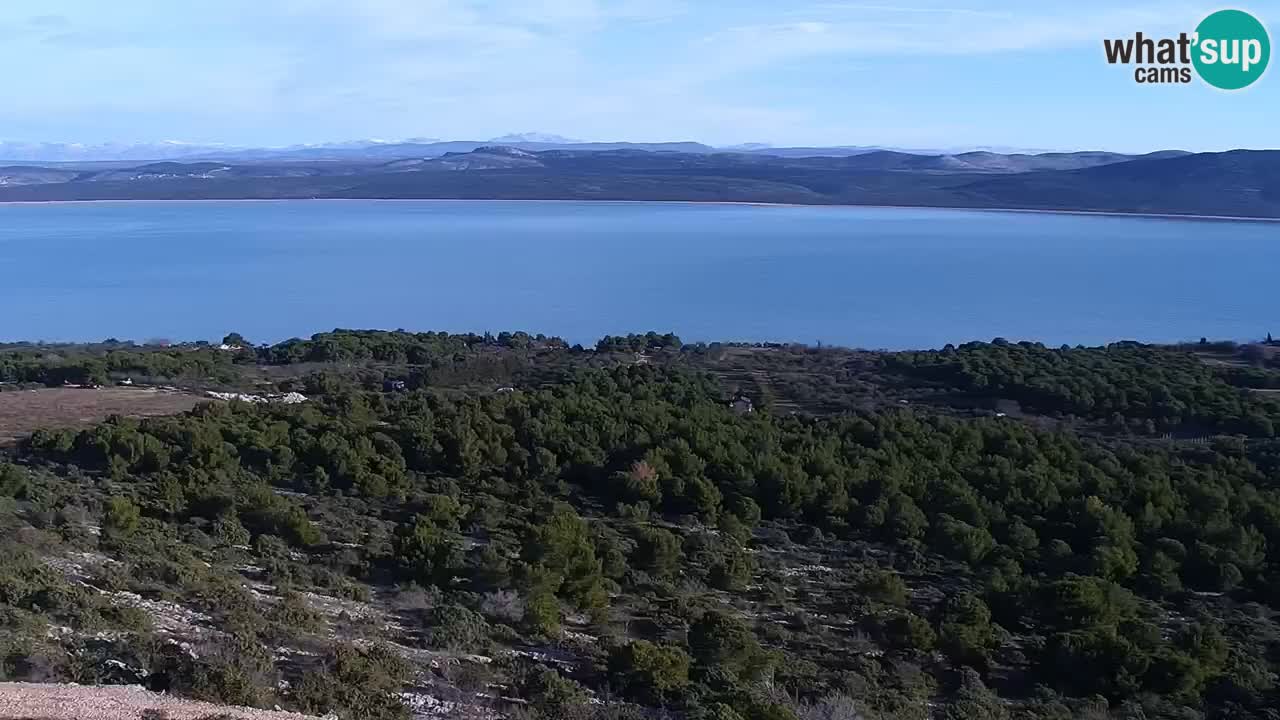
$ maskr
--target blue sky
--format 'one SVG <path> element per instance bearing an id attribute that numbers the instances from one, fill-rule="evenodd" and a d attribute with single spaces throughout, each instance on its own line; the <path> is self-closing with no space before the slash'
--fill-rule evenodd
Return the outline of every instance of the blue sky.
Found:
<path id="1" fill-rule="evenodd" d="M 477 139 L 532 129 L 592 140 L 699 140 L 712 143 L 848 144 L 930 148 L 987 145 L 1050 149 L 1197 150 L 1280 146 L 1280 68 L 1245 91 L 1229 94 L 1202 85 L 1139 86 L 1129 69 L 1105 64 L 1102 38 L 1189 31 L 1221 2 L 1129 0 L 611 0 L 7 0 L 0 4 L 0 61 L 6 69 L 0 116 L 0 140 L 83 142 L 176 140 L 244 145 L 280 145 L 371 137 Z M 1274 28 L 1280 27 L 1280 1 L 1254 0 L 1246 8 Z"/>

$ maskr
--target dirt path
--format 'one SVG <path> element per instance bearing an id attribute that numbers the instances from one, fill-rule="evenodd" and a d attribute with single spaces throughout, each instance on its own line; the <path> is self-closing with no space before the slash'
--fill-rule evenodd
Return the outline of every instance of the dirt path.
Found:
<path id="1" fill-rule="evenodd" d="M 153 711 L 170 720 L 204 720 L 215 717 L 239 720 L 318 720 L 314 717 L 293 713 L 226 706 L 186 700 L 150 692 L 138 686 L 83 686 L 64 684 L 0 683 L 0 718 L 9 719 L 52 720 L 141 720 L 145 711 Z"/>

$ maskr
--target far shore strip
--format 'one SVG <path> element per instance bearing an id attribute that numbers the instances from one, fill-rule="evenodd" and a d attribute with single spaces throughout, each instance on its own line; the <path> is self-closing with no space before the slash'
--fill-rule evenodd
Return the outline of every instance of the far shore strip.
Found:
<path id="1" fill-rule="evenodd" d="M 721 206 L 739 206 L 793 208 L 883 209 L 1046 214 L 1225 222 L 1252 222 L 1273 223 L 1280 222 L 1280 217 L 1219 215 L 1040 208 L 1007 208 L 951 206 L 821 203 L 796 203 L 748 201 L 652 200 L 535 198 L 253 198 L 186 198 L 182 199 L 91 199 L 69 200 L 0 200 L 0 206 L 92 205 L 114 204 L 169 203 L 272 203 L 317 202 L 458 203 L 552 203 Z"/>

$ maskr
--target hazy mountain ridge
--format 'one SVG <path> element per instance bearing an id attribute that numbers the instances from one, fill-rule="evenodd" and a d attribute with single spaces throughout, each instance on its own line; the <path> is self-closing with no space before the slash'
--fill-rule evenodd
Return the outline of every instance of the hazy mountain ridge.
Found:
<path id="1" fill-rule="evenodd" d="M 563 150 L 594 151 L 626 149 L 714 154 L 728 152 L 793 158 L 816 157 L 847 157 L 883 151 L 932 156 L 943 155 L 957 156 L 979 152 L 1006 155 L 1074 154 L 998 147 L 973 147 L 961 149 L 930 149 L 875 146 L 774 146 L 767 143 L 748 143 L 726 146 L 716 146 L 690 141 L 644 142 L 606 142 L 578 140 L 551 133 L 523 132 L 482 140 L 446 140 L 420 137 L 394 140 L 372 138 L 274 147 L 262 147 L 174 141 L 147 143 L 75 143 L 0 141 L 0 164 L 136 162 L 169 160 L 242 162 L 249 161 L 306 161 L 310 160 L 369 161 L 435 157 L 458 152 L 471 152 L 485 146 L 504 145 L 527 151 Z"/>
<path id="2" fill-rule="evenodd" d="M 155 143 L 102 143 L 98 144 L 4 141 L 0 141 L 0 162 L 72 162 L 161 160 L 182 158 L 204 153 L 217 153 L 227 149 L 221 146 L 170 141 Z"/>
<path id="3" fill-rule="evenodd" d="M 970 207 L 1280 217 L 1280 150 L 1190 154 L 1174 150 L 1135 156 L 1098 152 L 1029 154 L 972 153 L 925 155 L 879 150 L 839 157 L 783 157 L 761 153 L 656 151 L 635 146 L 533 150 L 504 145 L 482 145 L 466 150 L 378 161 L 170 161 L 133 166 L 83 167 L 0 166 L 0 201 L 32 200 L 327 198 L 555 199 L 727 201 L 777 203 Z"/>
<path id="4" fill-rule="evenodd" d="M 80 173 L 74 170 L 69 170 L 43 167 L 13 166 L 0 167 L 0 186 L 33 185 L 67 182 L 76 178 Z"/>
<path id="5" fill-rule="evenodd" d="M 275 147 L 255 147 L 170 141 L 155 143 L 102 143 L 96 144 L 40 142 L 0 141 L 0 163 L 74 163 L 162 161 L 169 160 L 235 162 L 269 160 L 296 161 L 319 160 L 370 161 L 442 156 L 448 153 L 471 152 L 485 146 L 506 145 L 529 151 L 573 149 L 588 151 L 630 148 L 657 151 L 691 152 L 717 152 L 716 148 L 700 143 L 683 141 L 648 143 L 583 141 L 552 134 L 530 132 L 502 136 L 485 140 L 444 140 L 433 138 L 413 138 L 394 141 L 366 139 Z"/>

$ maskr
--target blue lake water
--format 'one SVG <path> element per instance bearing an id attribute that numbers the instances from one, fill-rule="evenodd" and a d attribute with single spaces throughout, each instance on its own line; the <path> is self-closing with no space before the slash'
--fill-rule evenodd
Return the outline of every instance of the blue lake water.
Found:
<path id="1" fill-rule="evenodd" d="M 588 344 L 603 334 L 670 329 L 688 340 L 800 341 L 878 348 L 930 347 L 998 336 L 1060 344 L 1256 337 L 1280 330 L 1275 280 L 1280 266 L 1280 224 L 947 210 L 579 202 L 347 201 L 0 204 L 0 338 L 59 340 L 127 339 L 217 339 L 233 329 L 256 341 L 274 341 L 338 327 L 465 331 L 529 330 Z"/>

